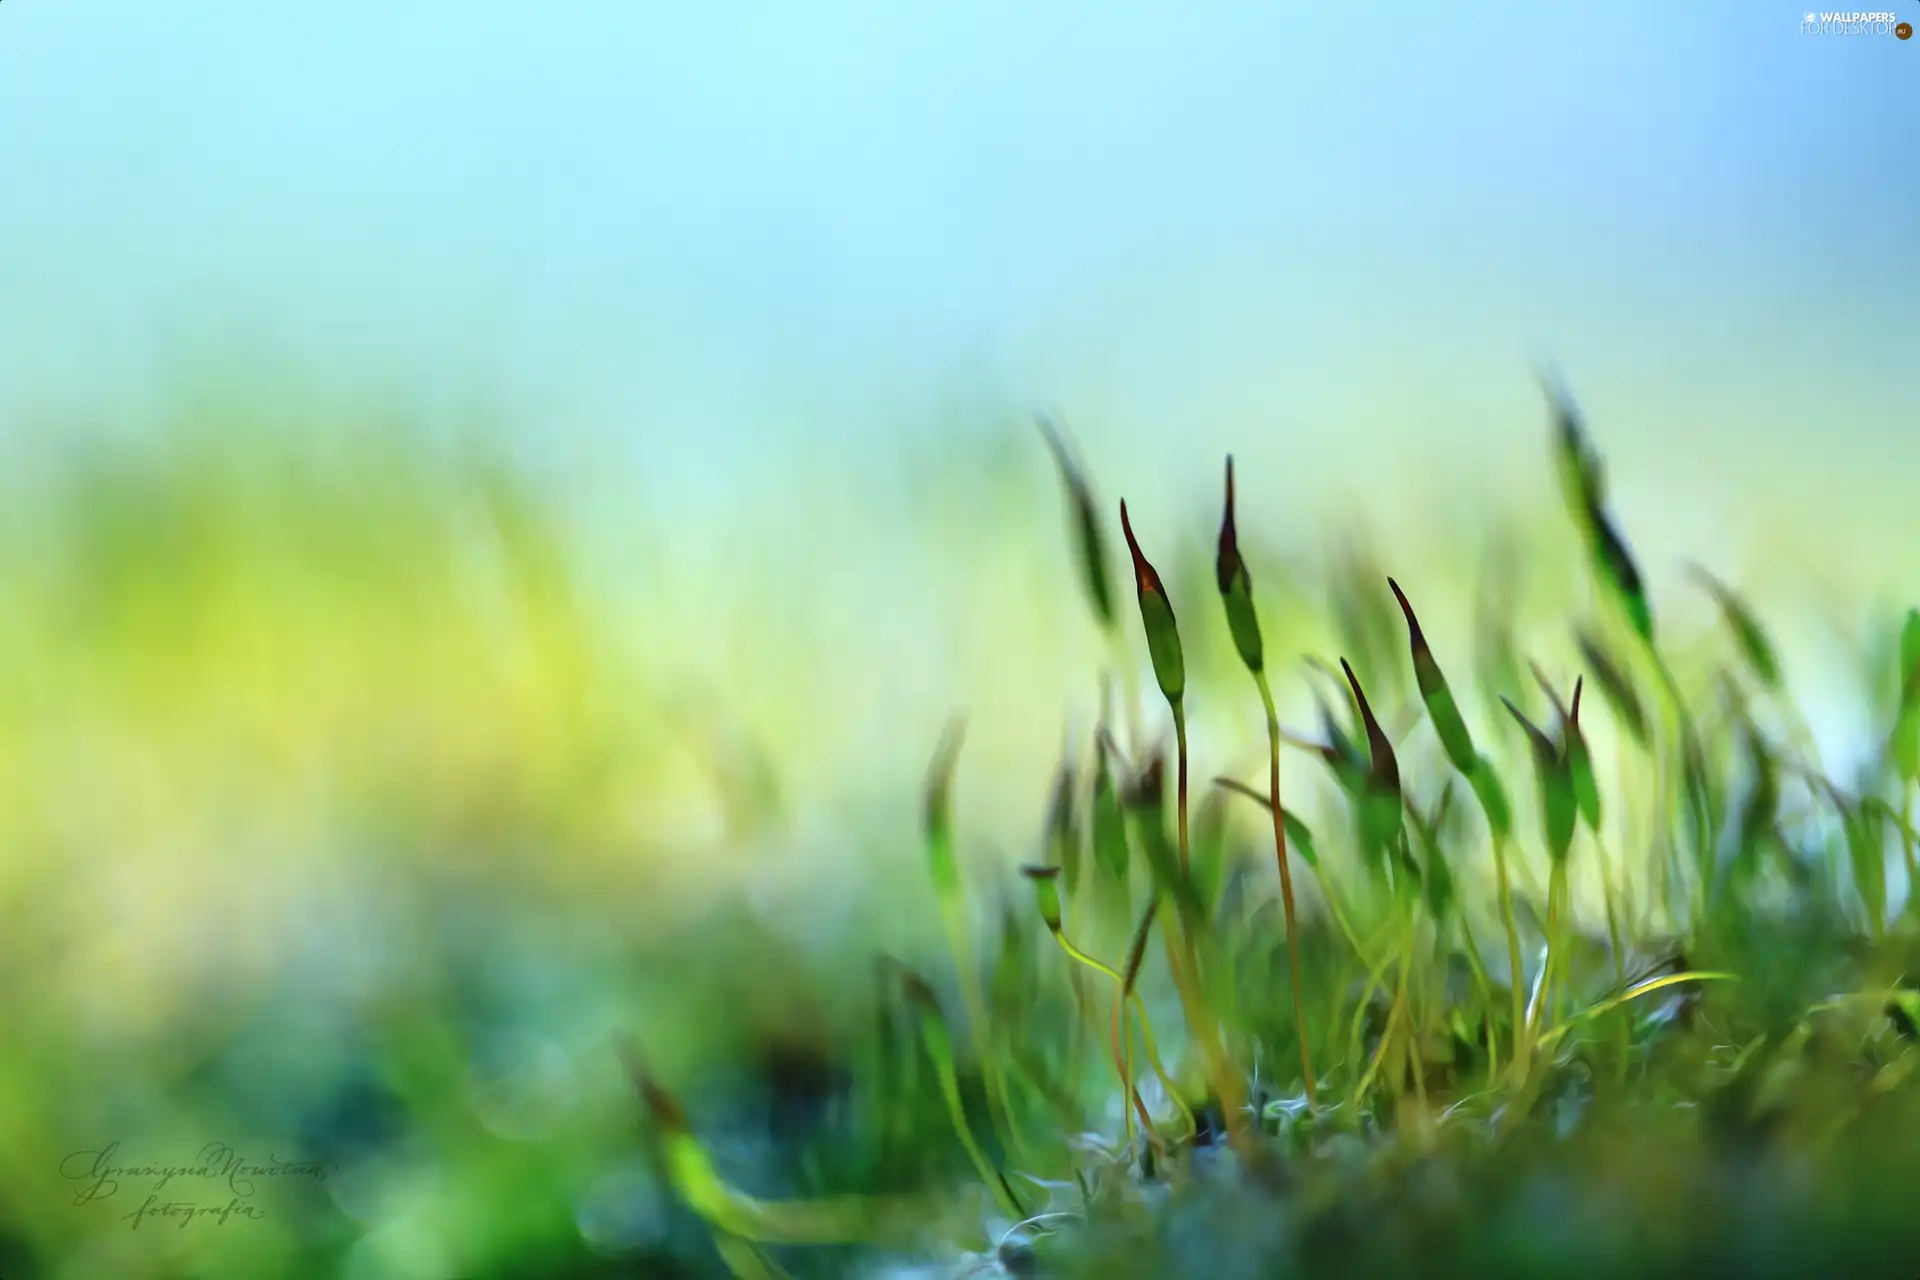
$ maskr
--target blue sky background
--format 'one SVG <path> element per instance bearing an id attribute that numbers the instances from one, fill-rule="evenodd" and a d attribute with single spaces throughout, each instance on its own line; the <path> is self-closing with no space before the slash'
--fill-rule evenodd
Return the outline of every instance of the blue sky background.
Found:
<path id="1" fill-rule="evenodd" d="M 641 508 L 668 522 L 674 549 L 696 563 L 773 519 L 806 519 L 822 546 L 857 547 L 925 505 L 898 465 L 962 467 L 990 425 L 1038 404 L 1063 410 L 1112 493 L 1208 506 L 1224 450 L 1241 458 L 1243 501 L 1275 527 L 1305 527 L 1326 495 L 1360 483 L 1388 516 L 1402 495 L 1544 479 L 1534 361 L 1555 360 L 1595 418 L 1628 524 L 1661 586 L 1681 551 L 1732 558 L 1748 580 L 1822 560 L 1920 595 L 1910 548 L 1920 544 L 1920 41 L 1803 36 L 1794 4 L 1410 5 L 976 3 L 264 5 L 253 0 L 6 0 L 0 12 L 0 429 L 31 451 L 88 408 L 126 422 L 195 363 L 275 361 L 323 386 L 376 386 L 498 413 L 618 531 Z M 892 595 L 901 628 L 939 623 Z"/>

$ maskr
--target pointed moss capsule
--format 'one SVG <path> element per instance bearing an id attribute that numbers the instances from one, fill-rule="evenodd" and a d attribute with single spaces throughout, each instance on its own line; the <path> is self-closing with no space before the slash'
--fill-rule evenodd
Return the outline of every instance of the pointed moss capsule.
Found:
<path id="1" fill-rule="evenodd" d="M 1250 575 L 1238 549 L 1235 519 L 1235 493 L 1233 464 L 1230 455 L 1226 461 L 1224 514 L 1219 535 L 1216 563 L 1216 580 L 1223 599 L 1231 634 L 1237 650 L 1250 672 L 1258 675 L 1263 670 L 1263 644 L 1251 595 Z"/>
<path id="2" fill-rule="evenodd" d="M 1602 821 L 1602 809 L 1591 752 L 1579 722 L 1580 706 L 1584 679 L 1577 677 L 1571 707 L 1566 723 L 1568 761 L 1578 809 L 1591 831 L 1598 835 Z"/>
<path id="3" fill-rule="evenodd" d="M 1531 722 L 1511 701 L 1503 697 L 1502 702 L 1527 734 L 1535 765 L 1545 838 L 1550 859 L 1557 865 L 1564 863 L 1570 851 L 1578 814 L 1573 784 L 1564 748 Z"/>
<path id="4" fill-rule="evenodd" d="M 1779 690 L 1782 679 L 1777 652 L 1753 611 L 1730 587 L 1701 565 L 1688 564 L 1689 573 L 1716 601 L 1743 657 L 1762 685 L 1770 690 Z"/>
<path id="5" fill-rule="evenodd" d="M 964 722 L 957 719 L 950 724 L 937 749 L 929 770 L 923 794 L 923 828 L 932 879 L 943 899 L 960 892 L 958 866 L 954 850 L 951 813 L 951 789 L 964 733 Z"/>
<path id="6" fill-rule="evenodd" d="M 1640 573 L 1624 540 L 1605 510 L 1605 490 L 1602 461 L 1592 446 L 1570 398 L 1550 383 L 1545 386 L 1555 421 L 1555 455 L 1564 495 L 1575 522 L 1587 543 L 1598 574 L 1616 595 L 1636 632 L 1650 646 L 1653 642 L 1653 618 Z"/>
<path id="7" fill-rule="evenodd" d="M 1593 832 L 1598 833 L 1601 825 L 1601 804 L 1590 750 L 1578 721 L 1584 677 L 1577 678 L 1571 708 L 1564 703 L 1540 667 L 1535 663 L 1532 668 L 1535 678 L 1555 709 L 1561 737 L 1561 745 L 1579 816 Z"/>
<path id="8" fill-rule="evenodd" d="M 1328 744 L 1318 750 L 1344 793 L 1356 797 L 1364 783 L 1369 763 L 1367 758 L 1344 730 L 1324 697 L 1316 688 L 1313 694 Z"/>
<path id="9" fill-rule="evenodd" d="M 1054 424 L 1045 415 L 1036 415 L 1036 422 L 1054 458 L 1073 510 L 1076 552 L 1089 602 L 1102 628 L 1110 631 L 1116 622 L 1108 565 L 1106 538 L 1089 482 L 1070 454 Z"/>
<path id="10" fill-rule="evenodd" d="M 1592 513 L 1595 543 L 1594 553 L 1603 577 L 1614 589 L 1634 629 L 1647 644 L 1652 645 L 1654 638 L 1653 621 L 1651 609 L 1639 571 L 1625 542 L 1605 512 L 1597 510 Z"/>
<path id="11" fill-rule="evenodd" d="M 1341 664 L 1363 720 L 1369 749 L 1369 763 L 1361 794 L 1361 829 L 1369 849 L 1374 851 L 1394 845 L 1401 830 L 1401 782 L 1397 761 L 1391 741 L 1379 723 L 1349 663 L 1343 658 Z"/>
<path id="12" fill-rule="evenodd" d="M 1397 797 L 1400 790 L 1400 777 L 1397 760 L 1391 740 L 1378 721 L 1350 664 L 1343 658 L 1340 664 L 1352 691 L 1363 723 L 1368 744 L 1369 784 L 1384 792 L 1390 791 Z"/>
<path id="13" fill-rule="evenodd" d="M 1599 688 L 1609 703 L 1615 717 L 1643 748 L 1649 744 L 1649 731 L 1643 704 L 1624 671 L 1589 632 L 1581 630 L 1576 633 L 1576 643 L 1583 661 L 1595 676 Z"/>
<path id="14" fill-rule="evenodd" d="M 1021 873 L 1034 885 L 1039 913 L 1048 930 L 1056 935 L 1063 929 L 1063 918 L 1059 886 L 1060 868 L 1056 866 L 1028 866 L 1021 867 Z"/>
<path id="15" fill-rule="evenodd" d="M 1184 691 L 1184 661 L 1174 613 L 1160 577 L 1141 551 L 1130 525 L 1126 503 L 1122 499 L 1120 509 L 1123 531 L 1134 565 L 1138 602 L 1153 668 L 1162 693 L 1170 705 L 1177 707 L 1181 702 Z"/>
<path id="16" fill-rule="evenodd" d="M 1575 406 L 1562 392 L 1548 383 L 1545 388 L 1551 405 L 1555 423 L 1556 462 L 1565 501 L 1576 522 L 1583 522 L 1590 512 L 1600 507 L 1604 500 L 1604 475 L 1601 460 L 1591 447 Z"/>
<path id="17" fill-rule="evenodd" d="M 1437 734 L 1450 761 L 1462 774 L 1471 773 L 1477 761 L 1478 756 L 1463 717 L 1424 635 L 1414 611 L 1403 591 L 1390 577 L 1388 583 L 1407 621 L 1416 681 Z"/>

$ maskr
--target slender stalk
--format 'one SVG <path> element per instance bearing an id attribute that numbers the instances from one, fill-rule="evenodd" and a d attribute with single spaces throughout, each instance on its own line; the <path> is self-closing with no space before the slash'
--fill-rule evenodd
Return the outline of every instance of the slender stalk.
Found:
<path id="1" fill-rule="evenodd" d="M 1461 931 L 1465 952 L 1482 998 L 1482 1008 L 1486 1012 L 1484 1020 L 1488 1038 L 1487 1045 L 1489 1057 L 1488 1076 L 1490 1080 L 1498 1077 L 1498 1060 L 1497 1037 L 1492 1033 L 1491 1010 L 1494 1003 L 1491 983 L 1484 966 L 1479 950 L 1464 912 L 1459 912 L 1456 916 Z"/>
<path id="2" fill-rule="evenodd" d="M 1562 899 L 1566 896 L 1567 881 L 1564 863 L 1557 863 L 1551 868 L 1548 894 L 1547 941 L 1540 996 L 1533 1011 L 1535 1018 L 1547 1017 L 1553 1004 L 1554 989 L 1559 977 L 1557 970 L 1564 961 L 1564 946 L 1562 936 L 1564 925 Z M 1530 1019 L 1529 1032 L 1535 1030 Z"/>
<path id="3" fill-rule="evenodd" d="M 1150 1140 L 1155 1140 L 1154 1128 L 1149 1115 L 1132 1082 L 1131 1036 L 1126 1037 L 1123 1050 L 1121 1028 L 1126 1003 L 1134 988 L 1144 956 L 1147 937 L 1158 911 L 1159 899 L 1156 894 L 1151 900 L 1132 936 L 1116 994 L 1111 1027 L 1114 1053 L 1122 1075 L 1125 1094 L 1123 1105 L 1129 1100 L 1140 1116 Z M 1132 1139 L 1132 1113 L 1126 1113 L 1129 1143 Z"/>
<path id="4" fill-rule="evenodd" d="M 1150 1063 L 1161 1083 L 1181 1112 L 1191 1132 L 1197 1130 L 1197 1124 L 1161 1058 L 1144 1001 L 1137 990 L 1129 990 L 1123 976 L 1116 970 L 1078 948 L 1060 931 L 1053 934 L 1065 953 L 1073 960 L 1104 975 L 1114 982 L 1122 995 L 1130 1000 Z M 1130 1069 L 1123 1062 L 1120 1047 L 1120 1031 L 1116 1017 L 1113 1036 L 1116 1064 L 1121 1073 L 1123 1088 L 1131 1091 Z"/>
<path id="5" fill-rule="evenodd" d="M 999 1200 L 1003 1209 L 1014 1214 L 1016 1218 L 1024 1217 L 1026 1210 L 1018 1201 L 1004 1177 L 987 1159 L 967 1123 L 949 1047 L 941 1040 L 937 1045 L 933 1036 L 928 1034 L 929 1051 L 934 1055 L 938 1082 L 958 1139 L 982 1178 Z"/>
<path id="6" fill-rule="evenodd" d="M 1399 973 L 1396 980 L 1396 992 L 1381 1039 L 1349 1101 L 1350 1108 L 1357 1109 L 1364 1100 L 1376 1076 L 1392 1050 L 1398 1047 L 1397 1036 L 1406 1023 L 1407 980 L 1411 961 L 1411 931 L 1407 930 L 1399 952 Z"/>
<path id="7" fill-rule="evenodd" d="M 713 1236 L 714 1245 L 722 1260 L 737 1280 L 792 1280 L 791 1274 L 778 1265 L 754 1241 L 716 1231 Z"/>
<path id="8" fill-rule="evenodd" d="M 1255 677 L 1267 720 L 1270 751 L 1270 799 L 1289 955 L 1293 1002 L 1306 1094 L 1310 1108 L 1318 1109 L 1317 1083 L 1311 1057 L 1307 1028 L 1302 964 L 1280 789 L 1281 779 L 1280 761 L 1281 731 L 1274 700 L 1264 672 L 1256 672 Z"/>
<path id="9" fill-rule="evenodd" d="M 1381 991 L 1381 981 L 1387 967 L 1397 958 L 1394 952 L 1390 951 L 1370 968 L 1367 980 L 1351 1020 L 1347 1040 L 1352 1056 L 1357 1056 L 1362 1046 L 1362 1037 L 1365 1015 L 1376 992 Z"/>
<path id="10" fill-rule="evenodd" d="M 1370 946 L 1362 942 L 1347 913 L 1332 879 L 1320 868 L 1313 869 L 1329 909 L 1342 933 L 1363 965 L 1371 966 Z M 1265 795 L 1238 780 L 1226 777 L 1215 777 L 1215 783 L 1255 801 L 1264 809 L 1279 812 L 1280 831 L 1284 832 L 1284 810 L 1279 809 L 1271 794 Z M 1287 885 L 1283 879 L 1283 892 Z"/>
<path id="11" fill-rule="evenodd" d="M 1625 986 L 1627 981 L 1622 935 L 1617 920 L 1617 915 L 1625 913 L 1627 909 L 1623 903 L 1616 912 L 1616 894 L 1612 883 L 1611 860 L 1605 843 L 1597 831 L 1592 833 L 1602 881 L 1610 940 L 1614 961 L 1617 985 Z M 1617 1047 L 1619 1052 L 1618 1077 L 1624 1083 L 1627 1077 L 1631 1047 L 1630 1029 L 1623 1019 L 1618 1024 Z"/>
<path id="12" fill-rule="evenodd" d="M 1903 784 L 1902 795 L 1903 850 L 1908 883 L 1908 890 L 1905 908 L 1910 914 L 1920 914 L 1920 865 L 1916 858 L 1916 845 L 1913 812 L 1914 786 Z"/>
<path id="13" fill-rule="evenodd" d="M 1246 1099 L 1244 1086 L 1233 1070 L 1220 1039 L 1219 1028 L 1206 1003 L 1201 987 L 1196 942 L 1183 921 L 1178 929 L 1184 952 L 1184 964 L 1175 958 L 1175 920 L 1163 919 L 1173 976 L 1212 1077 L 1214 1089 L 1225 1116 L 1230 1141 L 1237 1149 L 1248 1150 L 1249 1137 L 1245 1115 Z M 1177 749 L 1177 829 L 1180 866 L 1183 877 L 1190 874 L 1189 787 L 1189 758 L 1186 722 L 1182 703 L 1172 703 Z"/>
<path id="14" fill-rule="evenodd" d="M 1126 1120 L 1126 1135 L 1130 1144 L 1134 1135 L 1134 1115 L 1136 1111 L 1143 1131 L 1157 1145 L 1157 1136 L 1149 1113 L 1133 1084 L 1130 1037 L 1123 1037 L 1123 1018 L 1126 1001 L 1124 989 L 1116 997 L 1111 1020 L 1111 1048 L 1120 1077 L 1123 1093 L 1123 1114 Z"/>
<path id="15" fill-rule="evenodd" d="M 1612 950 L 1617 982 L 1626 982 L 1625 960 L 1622 935 L 1619 924 L 1615 890 L 1611 868 L 1612 862 L 1604 841 L 1597 831 L 1591 833 L 1599 865 L 1610 943 Z"/>
<path id="16" fill-rule="evenodd" d="M 1513 1065 L 1516 1083 L 1524 1083 L 1528 1065 L 1525 999 L 1523 991 L 1524 973 L 1508 868 L 1507 837 L 1497 837 L 1493 843 L 1498 897 L 1507 936 L 1511 994 L 1513 1010 Z"/>

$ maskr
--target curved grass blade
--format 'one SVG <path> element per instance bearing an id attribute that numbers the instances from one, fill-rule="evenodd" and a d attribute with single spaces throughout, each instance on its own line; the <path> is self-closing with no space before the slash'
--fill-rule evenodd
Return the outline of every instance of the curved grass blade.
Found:
<path id="1" fill-rule="evenodd" d="M 964 720 L 957 717 L 947 727 L 929 768 L 923 799 L 924 836 L 933 883 L 955 962 L 975 1051 L 985 1072 L 990 1100 L 1010 1130 L 1015 1123 L 998 1057 L 991 1052 L 986 995 L 980 989 L 980 976 L 974 968 L 965 901 L 954 844 L 951 795 L 960 749 L 964 739 Z"/>
<path id="2" fill-rule="evenodd" d="M 770 1244 L 847 1244 L 873 1240 L 881 1235 L 908 1240 L 925 1223 L 934 1207 L 923 1197 L 842 1196 L 808 1201 L 763 1201 L 737 1190 L 721 1176 L 704 1146 L 692 1132 L 680 1103 L 647 1073 L 630 1043 L 622 1039 L 616 1046 L 625 1070 L 647 1112 L 664 1161 L 668 1181 L 679 1198 L 704 1219 L 717 1236 Z"/>
<path id="3" fill-rule="evenodd" d="M 972 1133 L 959 1090 L 952 1042 L 935 994 L 925 980 L 901 966 L 897 970 L 904 993 L 918 1014 L 923 1042 L 935 1066 L 936 1076 L 957 1137 L 982 1178 L 999 1201 L 1002 1209 L 1018 1220 L 1024 1219 L 1027 1212 L 1002 1172 L 989 1161 Z"/>
<path id="4" fill-rule="evenodd" d="M 1601 1016 L 1626 1003 L 1642 996 L 1686 982 L 1723 981 L 1739 981 L 1738 975 L 1729 972 L 1711 971 L 1691 971 L 1673 974 L 1667 974 L 1646 980 L 1578 1012 L 1562 1023 L 1543 1033 L 1536 1042 L 1536 1050 L 1545 1050 L 1563 1037 L 1580 1023 Z"/>

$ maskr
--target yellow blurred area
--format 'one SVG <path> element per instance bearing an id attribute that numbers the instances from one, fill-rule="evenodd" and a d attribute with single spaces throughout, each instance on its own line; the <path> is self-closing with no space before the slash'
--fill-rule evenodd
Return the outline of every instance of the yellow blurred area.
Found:
<path id="1" fill-rule="evenodd" d="M 426 869 L 558 892 L 662 893 L 675 862 L 647 855 L 712 825 L 713 790 L 687 746 L 644 695 L 636 644 L 610 644 L 583 614 L 558 545 L 536 502 L 499 469 L 453 464 L 371 431 L 327 443 L 255 432 L 240 423 L 141 448 L 105 447 L 63 467 L 8 511 L 0 539 L 0 868 L 16 947 L 38 938 L 50 948 L 33 968 L 38 991 L 80 1012 L 157 1024 L 199 977 L 238 981 L 272 957 L 311 894 Z"/>

